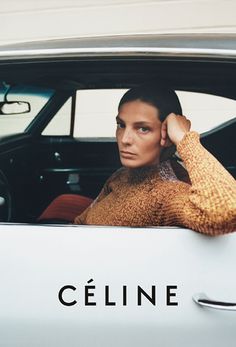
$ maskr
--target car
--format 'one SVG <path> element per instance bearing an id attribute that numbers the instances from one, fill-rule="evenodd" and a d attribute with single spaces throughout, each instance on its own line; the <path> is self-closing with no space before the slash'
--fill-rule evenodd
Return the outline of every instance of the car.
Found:
<path id="1" fill-rule="evenodd" d="M 169 226 L 137 227 L 93 226 L 68 224 L 64 222 L 48 224 L 39 222 L 39 217 L 52 200 L 63 194 L 81 195 L 95 199 L 108 177 L 121 166 L 114 133 L 118 100 L 127 89 L 148 82 L 171 86 L 178 94 L 185 114 L 189 117 L 195 130 L 201 133 L 201 142 L 236 179 L 236 34 L 190 35 L 145 35 L 78 38 L 18 43 L 0 47 L 0 248 L 0 271 L 1 279 L 0 298 L 1 346 L 149 346 L 235 346 L 236 285 L 234 274 L 236 258 L 236 233 L 210 237 L 185 228 Z M 181 162 L 180 156 L 175 152 L 175 158 Z"/>

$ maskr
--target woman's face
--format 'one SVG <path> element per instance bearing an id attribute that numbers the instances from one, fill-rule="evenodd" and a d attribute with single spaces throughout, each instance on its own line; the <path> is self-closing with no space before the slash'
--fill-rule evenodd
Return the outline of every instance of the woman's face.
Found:
<path id="1" fill-rule="evenodd" d="M 130 168 L 138 168 L 158 164 L 160 160 L 161 147 L 160 143 L 161 137 L 161 120 L 160 122 L 157 108 L 145 102 L 138 100 L 125 103 L 120 107 L 117 118 L 117 124 L 116 137 L 118 145 L 121 162 L 123 166 Z"/>

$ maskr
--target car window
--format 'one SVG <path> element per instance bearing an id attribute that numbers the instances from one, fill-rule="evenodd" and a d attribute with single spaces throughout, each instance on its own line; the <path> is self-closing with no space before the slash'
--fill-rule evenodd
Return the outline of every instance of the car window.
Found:
<path id="1" fill-rule="evenodd" d="M 50 89 L 51 90 L 31 86 L 19 85 L 9 86 L 4 82 L 0 82 L 0 136 L 10 135 L 12 134 L 24 132 L 27 127 L 32 121 L 47 102 L 52 95 L 53 95 L 54 91 Z"/>
<path id="2" fill-rule="evenodd" d="M 115 137 L 116 123 L 115 119 L 118 111 L 117 108 L 120 99 L 127 89 L 112 89 L 110 90 L 81 90 L 77 92 L 76 114 L 74 132 L 74 137 Z"/>
<path id="3" fill-rule="evenodd" d="M 231 99 L 218 96 L 201 93 L 188 92 L 182 91 L 177 91 L 177 93 L 181 103 L 184 115 L 191 120 L 191 124 L 192 128 L 200 133 L 202 133 L 210 130 L 227 121 L 236 117 L 236 100 Z"/>
<path id="4" fill-rule="evenodd" d="M 69 135 L 70 133 L 70 128 L 71 116 L 70 118 L 71 112 L 72 102 L 72 98 L 70 97 L 59 110 L 52 119 L 42 133 L 42 135 L 62 135 L 60 136 Z"/>
<path id="5" fill-rule="evenodd" d="M 73 135 L 77 138 L 84 138 L 115 137 L 117 107 L 120 99 L 127 89 L 101 89 L 97 90 L 77 90 L 76 101 L 74 131 Z M 192 128 L 198 132 L 203 133 L 210 130 L 223 123 L 235 117 L 236 113 L 236 100 L 226 98 L 207 94 L 183 91 L 176 91 L 181 103 L 184 115 L 191 120 Z M 45 135 L 69 135 L 70 130 L 71 100 L 70 98 L 58 112 L 46 128 L 42 134 Z"/>

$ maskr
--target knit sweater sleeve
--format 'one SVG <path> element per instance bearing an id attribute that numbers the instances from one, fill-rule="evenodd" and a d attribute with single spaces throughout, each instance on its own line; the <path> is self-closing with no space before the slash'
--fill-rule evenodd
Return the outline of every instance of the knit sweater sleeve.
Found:
<path id="1" fill-rule="evenodd" d="M 209 235 L 218 235 L 233 231 L 236 231 L 236 182 L 232 176 L 224 168 L 213 155 L 212 155 L 201 145 L 198 133 L 192 131 L 187 133 L 177 147 L 178 152 L 185 164 L 191 181 L 191 185 L 181 182 L 172 186 L 170 194 L 163 203 L 163 225 L 177 225 L 184 226 Z"/>

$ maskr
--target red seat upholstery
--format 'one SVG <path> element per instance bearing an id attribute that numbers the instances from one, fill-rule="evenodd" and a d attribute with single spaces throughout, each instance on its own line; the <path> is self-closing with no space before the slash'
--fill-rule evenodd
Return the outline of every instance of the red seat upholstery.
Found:
<path id="1" fill-rule="evenodd" d="M 93 199 L 81 195 L 69 194 L 63 194 L 54 199 L 39 217 L 37 221 L 50 220 L 50 219 L 63 220 L 70 222 L 73 222 L 76 216 L 80 215 L 93 201 Z"/>

